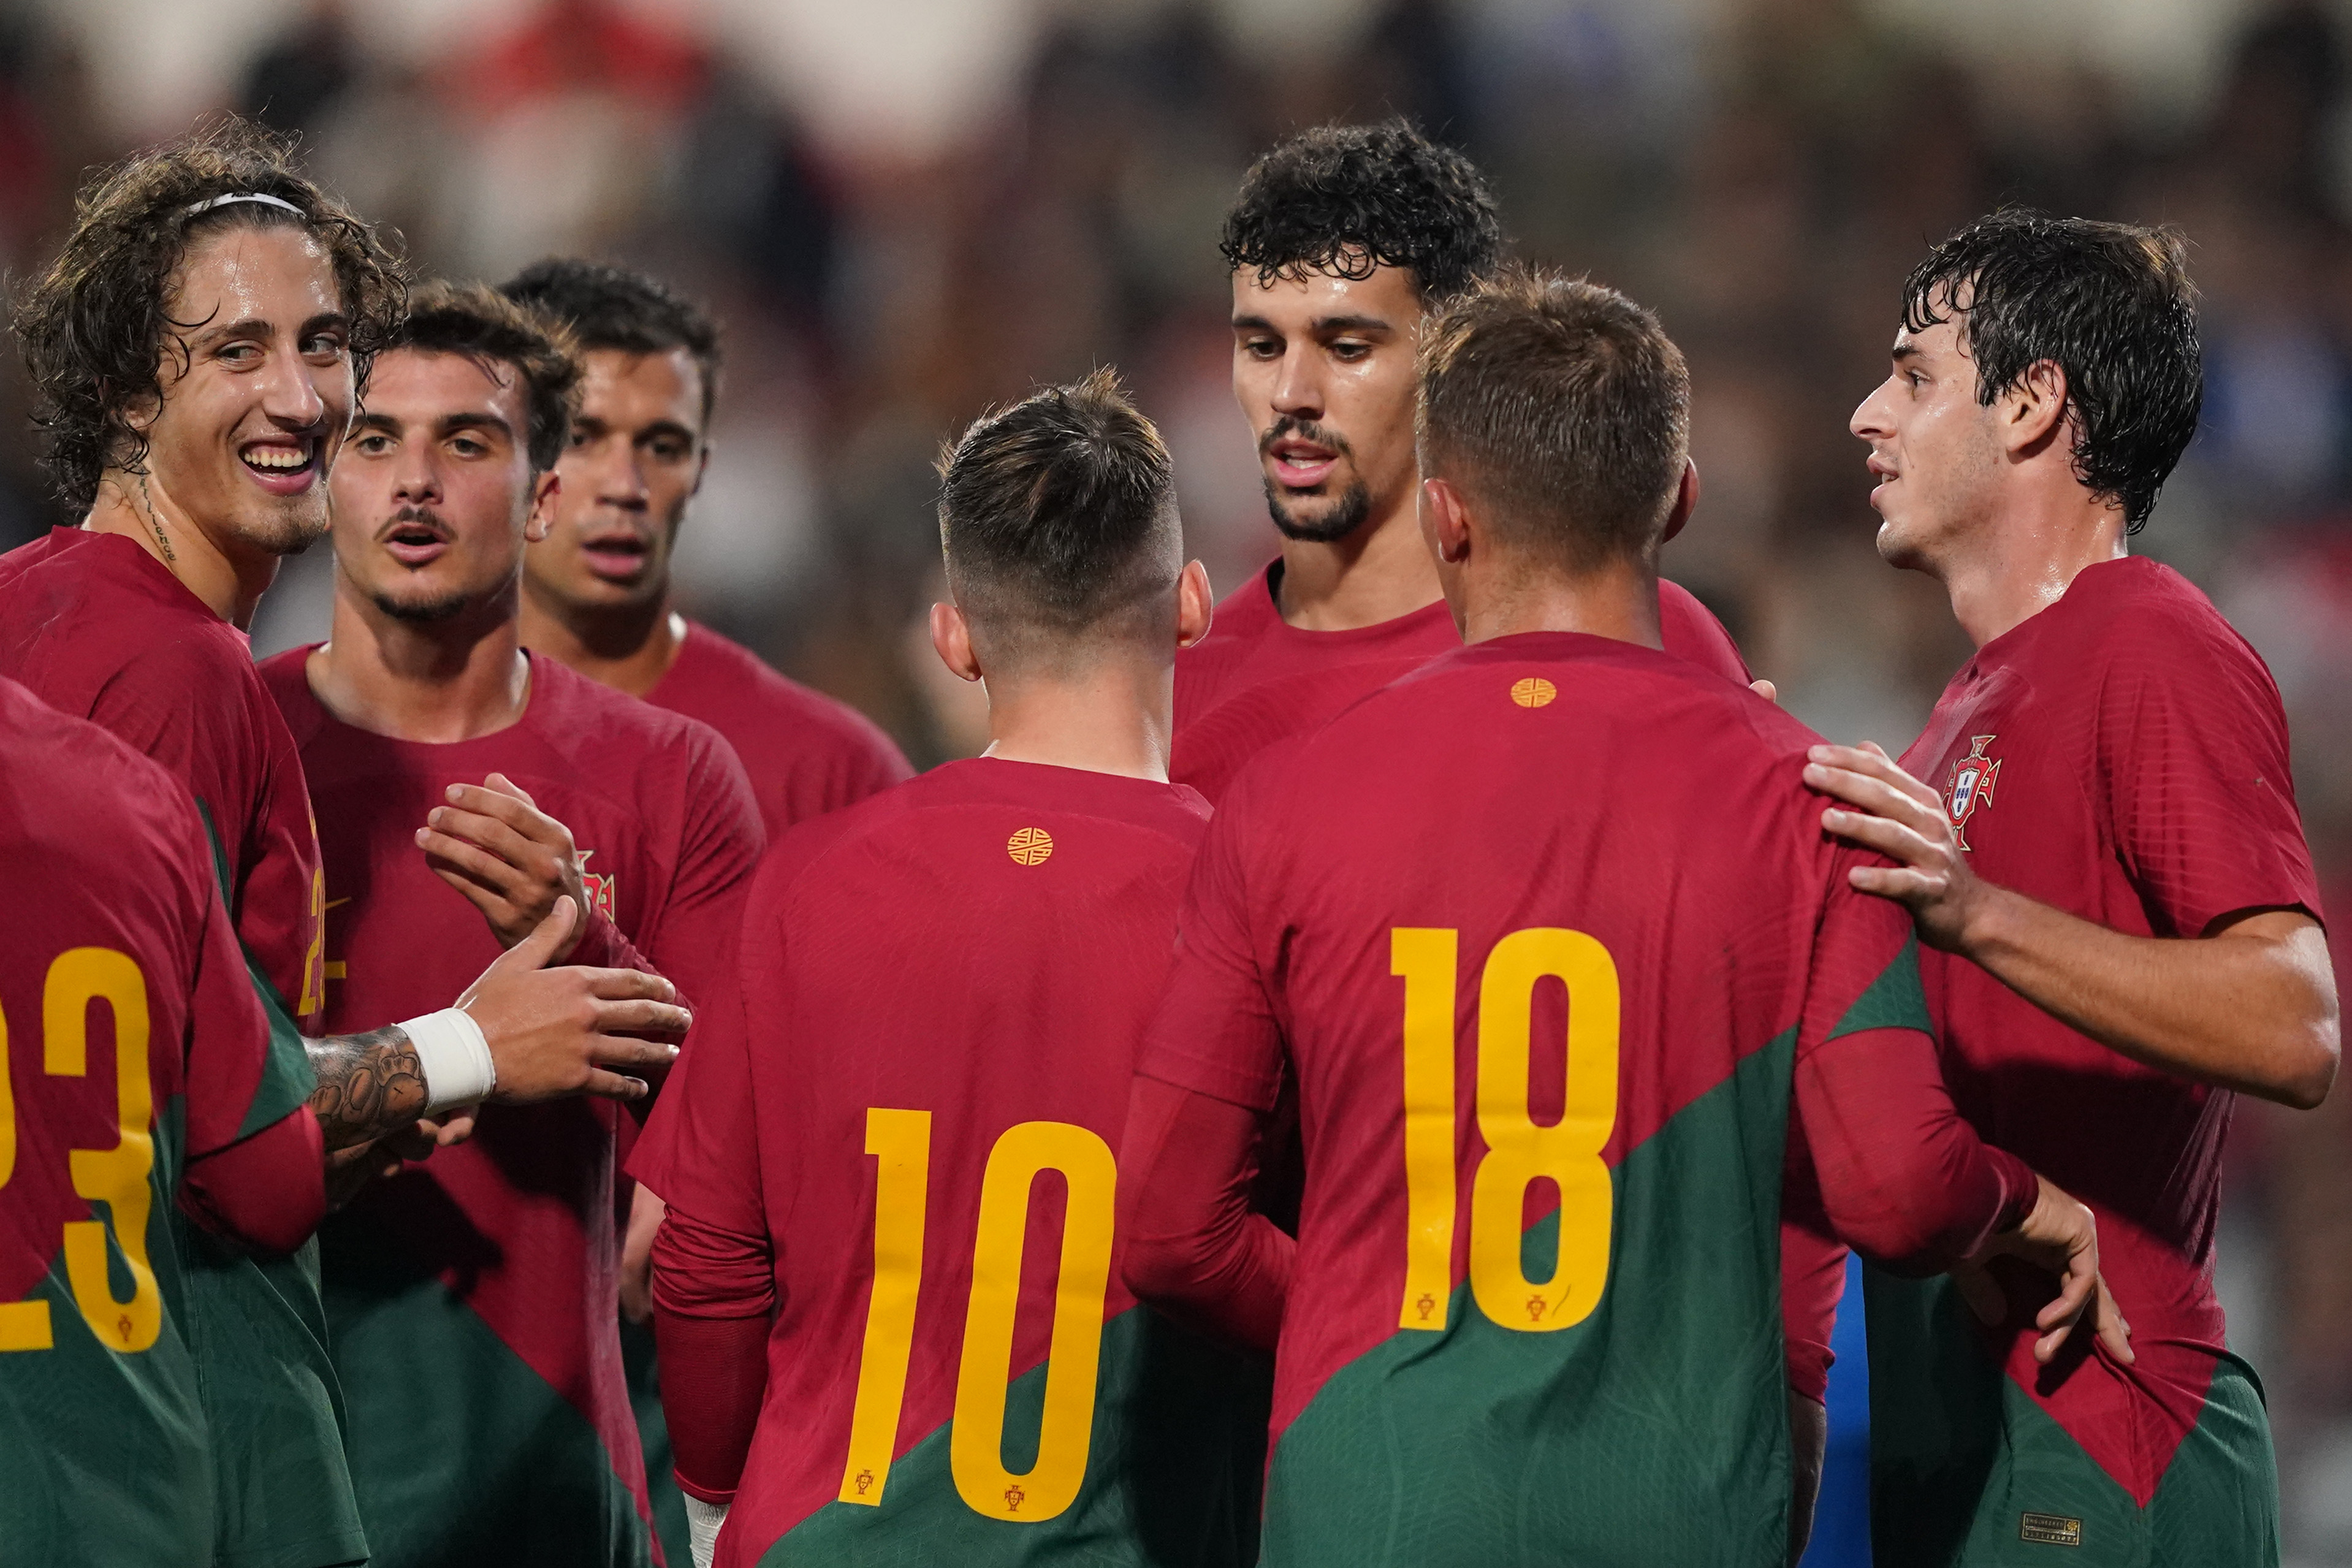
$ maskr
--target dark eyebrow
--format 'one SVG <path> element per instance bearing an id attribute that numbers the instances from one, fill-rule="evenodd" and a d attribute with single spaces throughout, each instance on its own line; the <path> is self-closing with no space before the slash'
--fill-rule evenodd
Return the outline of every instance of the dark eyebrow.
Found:
<path id="1" fill-rule="evenodd" d="M 396 437 L 402 434 L 402 426 L 387 415 L 367 411 L 363 407 L 354 420 L 354 428 L 363 428 Z"/>
<path id="2" fill-rule="evenodd" d="M 1231 319 L 1234 330 L 1255 330 L 1271 331 L 1275 330 L 1267 319 L 1255 315 L 1236 315 Z"/>
<path id="3" fill-rule="evenodd" d="M 437 421 L 436 429 L 438 434 L 445 437 L 470 429 L 494 430 L 511 440 L 514 433 L 511 425 L 501 416 L 488 411 L 463 411 L 444 416 Z"/>
<path id="4" fill-rule="evenodd" d="M 1906 342 L 1895 346 L 1892 352 L 1892 360 L 1898 364 L 1909 360 L 1923 357 L 1923 352 L 1913 342 Z"/>
<path id="5" fill-rule="evenodd" d="M 1353 331 L 1391 332 L 1394 329 L 1388 321 L 1375 316 L 1358 314 L 1318 318 L 1311 323 L 1313 330 L 1320 333 L 1333 333 Z"/>

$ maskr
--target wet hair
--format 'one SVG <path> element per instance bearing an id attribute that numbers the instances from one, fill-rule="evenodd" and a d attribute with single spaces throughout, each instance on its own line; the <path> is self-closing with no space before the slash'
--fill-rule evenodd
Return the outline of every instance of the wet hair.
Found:
<path id="1" fill-rule="evenodd" d="M 409 311 L 386 349 L 460 354 L 486 366 L 498 363 L 512 367 L 522 381 L 528 419 L 527 451 L 534 473 L 552 468 L 565 447 L 578 402 L 582 368 L 571 329 L 551 316 L 481 284 L 459 284 L 436 280 L 420 285 L 412 296 Z"/>
<path id="2" fill-rule="evenodd" d="M 1431 141 L 1401 117 L 1370 126 L 1327 125 L 1296 135 L 1265 153 L 1249 170 L 1224 223 L 1219 248 L 1233 270 L 1251 269 L 1261 286 L 1317 271 L 1350 279 L 1367 279 L 1381 264 L 1408 269 L 1423 301 L 1433 303 L 1459 292 L 1495 270 L 1504 241 L 1496 205 L 1483 175 L 1463 153 Z"/>
<path id="3" fill-rule="evenodd" d="M 2064 372 L 2074 474 L 2096 496 L 2124 508 L 2127 532 L 2138 532 L 2197 428 L 2204 389 L 2194 289 L 2187 275 L 2184 241 L 2176 229 L 2052 216 L 2025 209 L 2003 209 L 1964 227 L 1935 247 L 1905 282 L 1903 326 L 1916 333 L 1955 316 L 1977 367 L 1979 404 L 1987 405 L 2019 384 L 2037 363 L 2054 363 Z"/>
<path id="4" fill-rule="evenodd" d="M 1048 388 L 977 418 L 940 456 L 940 532 L 948 575 L 957 603 L 992 647 L 1028 655 L 1095 634 L 1139 635 L 1144 628 L 1129 622 L 1172 585 L 1181 569 L 1181 543 L 1171 458 L 1158 432 L 1127 397 L 1113 371 L 1100 368 L 1080 382 Z"/>
<path id="5" fill-rule="evenodd" d="M 175 320 L 167 309 L 186 257 L 200 242 L 228 231 L 283 229 L 306 233 L 328 254 L 347 321 L 356 394 L 401 316 L 404 293 L 402 268 L 373 229 L 298 171 L 291 141 L 242 118 L 224 117 L 97 174 L 77 195 L 75 226 L 55 260 L 17 292 L 12 319 L 31 384 L 34 425 L 46 436 L 46 462 L 63 501 L 78 510 L 93 504 L 101 475 L 110 468 L 142 473 L 149 443 L 129 416 L 161 405 L 163 355 L 184 351 L 177 335 L 206 323 Z M 191 211 L 219 195 L 247 193 L 275 197 L 299 211 L 250 200 Z"/>
<path id="6" fill-rule="evenodd" d="M 714 408 L 721 361 L 719 326 L 704 308 L 648 275 L 613 265 L 572 258 L 551 258 L 537 262 L 499 287 L 505 296 L 541 309 L 569 325 L 582 351 L 614 351 L 636 356 L 685 350 L 700 372 L 702 416 L 706 432 Z"/>
<path id="7" fill-rule="evenodd" d="M 1422 473 L 1452 480 L 1486 507 L 1496 534 L 1546 560 L 1579 572 L 1627 556 L 1647 558 L 1659 542 L 1679 489 L 1688 452 L 1691 384 L 1683 355 L 1653 313 L 1612 289 L 1549 271 L 1514 267 L 1441 308 L 1424 327 L 1420 352 L 1416 438 Z"/>

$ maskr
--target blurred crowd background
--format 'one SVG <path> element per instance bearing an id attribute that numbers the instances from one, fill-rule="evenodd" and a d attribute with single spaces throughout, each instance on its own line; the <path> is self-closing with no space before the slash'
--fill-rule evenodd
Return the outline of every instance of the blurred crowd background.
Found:
<path id="1" fill-rule="evenodd" d="M 59 236 L 80 171 L 226 108 L 301 132 L 315 173 L 400 234 L 420 269 L 496 279 L 550 251 L 603 255 L 662 271 L 711 302 L 730 331 L 716 459 L 678 557 L 688 607 L 796 676 L 863 707 L 924 764 L 979 748 L 973 695 L 936 668 L 919 621 L 939 584 L 931 461 L 940 440 L 991 403 L 1108 362 L 1122 368 L 1175 449 L 1187 531 L 1223 594 L 1272 553 L 1250 436 L 1231 402 L 1219 220 L 1249 159 L 1286 131 L 1400 111 L 1475 155 L 1495 180 L 1518 254 L 1589 271 L 1658 309 L 1694 366 L 1704 506 L 1666 567 L 1717 610 L 1792 710 L 1833 737 L 1907 743 L 1966 649 L 1936 585 L 1882 566 L 1850 409 L 1883 374 L 1903 277 L 1928 241 L 2002 201 L 2180 226 L 2205 302 L 2206 423 L 2140 543 L 2200 583 L 2271 662 L 2294 719 L 2300 804 L 2339 916 L 2352 904 L 2352 0 L 0 0 L 0 263 L 20 278 Z M 2315 1115 L 2241 1109 L 2221 1257 L 2234 1340 L 2266 1377 L 2284 1473 L 2291 1563 L 2352 1563 L 2352 1088 Z M 0 544 L 60 521 L 37 467 L 14 355 L 0 369 Z M 323 551 L 294 563 L 255 631 L 261 652 L 324 635 L 331 566 Z"/>

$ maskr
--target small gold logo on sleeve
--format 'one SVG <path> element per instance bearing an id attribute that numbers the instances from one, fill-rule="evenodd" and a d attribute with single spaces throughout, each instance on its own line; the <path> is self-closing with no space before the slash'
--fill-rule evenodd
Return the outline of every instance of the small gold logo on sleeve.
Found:
<path id="1" fill-rule="evenodd" d="M 2081 1519 L 2032 1511 L 2021 1513 L 2021 1537 L 2024 1542 L 2077 1547 L 2083 1543 Z"/>
<path id="2" fill-rule="evenodd" d="M 1510 689 L 1510 696 L 1517 704 L 1527 709 L 1538 709 L 1551 703 L 1559 694 L 1554 682 L 1541 677 L 1524 677 L 1515 682 Z"/>
<path id="3" fill-rule="evenodd" d="M 1050 834 L 1042 828 L 1024 827 L 1014 832 L 1007 841 L 1007 853 L 1015 863 L 1026 867 L 1037 866 L 1048 859 L 1054 852 L 1055 845 Z"/>

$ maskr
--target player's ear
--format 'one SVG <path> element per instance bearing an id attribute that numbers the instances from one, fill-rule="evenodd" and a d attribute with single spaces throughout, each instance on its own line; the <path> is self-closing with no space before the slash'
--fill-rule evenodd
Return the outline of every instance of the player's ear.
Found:
<path id="1" fill-rule="evenodd" d="M 2053 360 L 2042 360 L 2028 368 L 1999 402 L 2002 444 L 2011 453 L 2023 455 L 2051 440 L 2064 424 L 2068 402 L 2068 383 L 2063 368 Z"/>
<path id="2" fill-rule="evenodd" d="M 1202 640 L 1211 629 L 1213 614 L 1213 589 L 1204 566 L 1197 558 L 1188 562 L 1180 575 L 1177 586 L 1177 643 L 1179 647 L 1189 647 Z"/>
<path id="3" fill-rule="evenodd" d="M 934 602 L 929 611 L 929 630 L 934 649 L 948 669 L 963 680 L 975 681 L 982 679 L 982 672 L 974 653 L 968 622 L 960 609 L 950 602 Z"/>
<path id="4" fill-rule="evenodd" d="M 524 537 L 527 542 L 537 542 L 548 537 L 556 515 L 556 504 L 561 487 L 560 475 L 551 468 L 534 477 L 532 502 L 524 524 Z"/>
<path id="5" fill-rule="evenodd" d="M 1469 556 L 1471 526 L 1467 505 L 1461 492 L 1446 479 L 1433 478 L 1423 479 L 1418 499 L 1419 516 L 1425 542 L 1441 563 L 1458 563 Z"/>
<path id="6" fill-rule="evenodd" d="M 1687 524 L 1695 511 L 1701 494 L 1701 484 L 1695 460 L 1687 458 L 1677 492 L 1662 537 L 1662 542 L 1673 540 Z"/>

